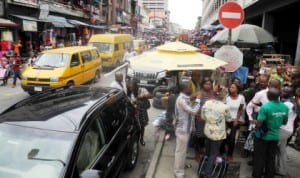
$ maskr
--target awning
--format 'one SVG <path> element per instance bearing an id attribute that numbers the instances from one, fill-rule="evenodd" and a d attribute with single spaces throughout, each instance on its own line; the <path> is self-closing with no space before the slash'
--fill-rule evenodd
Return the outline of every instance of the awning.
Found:
<path id="1" fill-rule="evenodd" d="M 87 26 L 87 27 L 91 25 L 88 24 L 77 20 L 69 19 L 68 18 L 68 22 L 69 22 L 74 25 L 79 26 Z"/>
<path id="2" fill-rule="evenodd" d="M 58 16 L 48 15 L 49 16 L 45 19 L 39 19 L 35 17 L 26 16 L 20 15 L 16 15 L 12 14 L 12 16 L 25 20 L 36 21 L 41 22 L 45 22 L 52 23 L 54 27 L 63 28 L 74 28 L 74 25 L 71 24 L 67 22 L 66 18 Z"/>
<path id="3" fill-rule="evenodd" d="M 108 29 L 108 27 L 106 26 L 94 25 L 90 25 L 91 28 L 100 29 Z"/>
<path id="4" fill-rule="evenodd" d="M 67 22 L 66 18 L 58 16 L 48 15 L 48 16 L 45 20 L 51 23 L 56 27 L 63 28 L 63 27 L 70 28 L 74 28 L 74 25 L 71 24 Z"/>
<path id="5" fill-rule="evenodd" d="M 14 27 L 19 26 L 19 25 L 15 23 L 10 20 L 2 18 L 0 18 L 0 27 Z"/>

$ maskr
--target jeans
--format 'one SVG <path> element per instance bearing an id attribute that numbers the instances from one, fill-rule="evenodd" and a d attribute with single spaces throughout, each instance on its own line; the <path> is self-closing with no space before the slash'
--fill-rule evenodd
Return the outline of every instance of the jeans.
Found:
<path id="1" fill-rule="evenodd" d="M 15 71 L 14 72 L 13 85 L 17 85 L 16 84 L 17 77 L 20 81 L 21 79 L 21 71 L 19 70 Z"/>

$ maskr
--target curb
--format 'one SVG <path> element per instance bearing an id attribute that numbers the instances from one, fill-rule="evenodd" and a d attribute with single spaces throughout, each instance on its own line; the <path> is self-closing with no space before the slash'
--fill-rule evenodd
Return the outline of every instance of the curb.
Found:
<path id="1" fill-rule="evenodd" d="M 165 136 L 166 132 L 165 130 L 161 130 L 160 132 L 158 141 L 155 147 L 155 150 L 152 157 L 150 164 L 146 173 L 146 174 L 145 178 L 154 178 L 157 168 L 158 163 L 161 155 L 165 140 Z"/>

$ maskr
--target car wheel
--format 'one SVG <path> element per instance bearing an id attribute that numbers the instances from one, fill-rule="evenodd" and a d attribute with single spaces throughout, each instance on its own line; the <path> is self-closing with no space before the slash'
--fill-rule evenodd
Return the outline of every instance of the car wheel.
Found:
<path id="1" fill-rule="evenodd" d="M 95 74 L 95 76 L 93 82 L 94 83 L 96 83 L 100 80 L 101 76 L 100 72 L 98 69 Z"/>
<path id="2" fill-rule="evenodd" d="M 126 163 L 126 170 L 132 170 L 136 165 L 139 153 L 139 145 L 138 138 L 136 138 L 130 146 L 129 151 L 128 157 Z"/>
<path id="3" fill-rule="evenodd" d="M 74 82 L 73 81 L 69 81 L 66 86 L 69 88 L 72 88 L 74 86 Z"/>

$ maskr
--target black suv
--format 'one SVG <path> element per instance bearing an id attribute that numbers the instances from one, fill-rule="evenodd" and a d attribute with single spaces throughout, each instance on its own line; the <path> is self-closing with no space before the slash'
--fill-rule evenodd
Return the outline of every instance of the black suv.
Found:
<path id="1" fill-rule="evenodd" d="M 124 93 L 119 90 L 110 88 L 90 88 L 87 86 L 68 88 L 62 88 L 54 89 L 37 94 L 19 102 L 9 108 L 0 114 L 0 142 L 1 146 L 0 159 L 0 177 L 7 178 L 98 178 L 108 178 L 117 177 L 123 169 L 133 169 L 136 164 L 139 151 L 139 145 L 140 129 L 138 121 L 135 116 L 135 110 Z"/>

